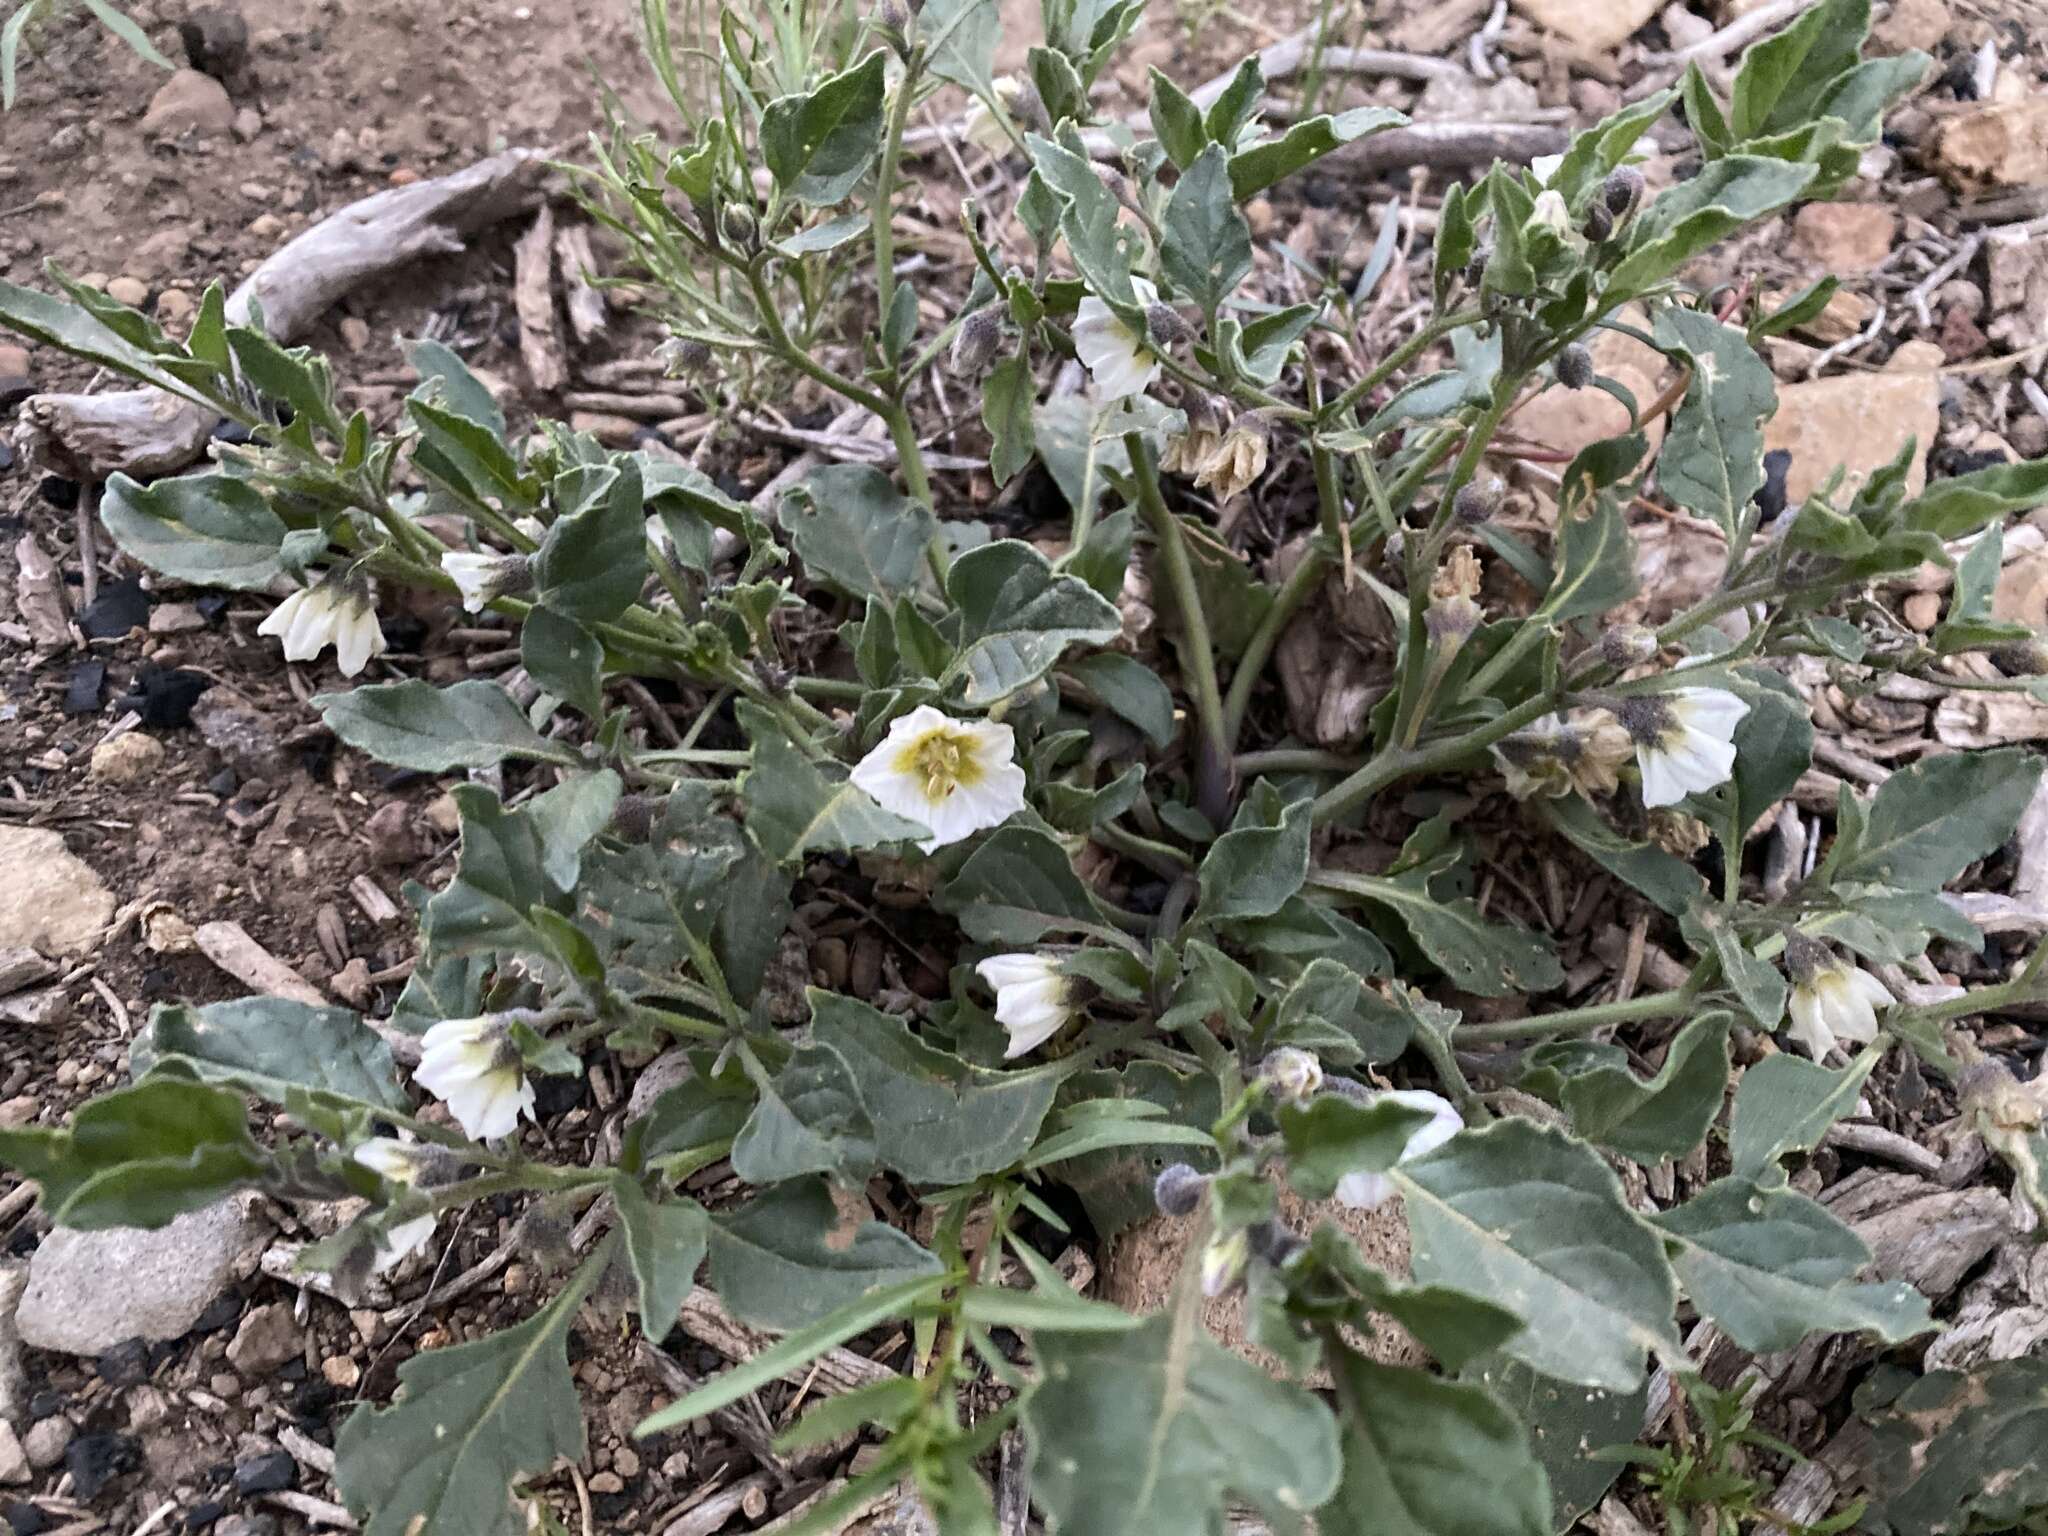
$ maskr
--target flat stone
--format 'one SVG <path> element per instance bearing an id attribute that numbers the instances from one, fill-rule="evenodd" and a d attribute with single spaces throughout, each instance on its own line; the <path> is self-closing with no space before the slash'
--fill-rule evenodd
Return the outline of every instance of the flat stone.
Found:
<path id="1" fill-rule="evenodd" d="M 89 865 L 65 849 L 61 833 L 45 828 L 0 826 L 0 951 L 28 947 L 46 954 L 71 955 L 93 949 L 113 914 L 116 900 Z"/>
<path id="2" fill-rule="evenodd" d="M 244 779 L 288 777 L 293 765 L 282 744 L 282 732 L 273 716 L 233 703 L 224 690 L 210 690 L 193 705 L 190 720 L 208 746 Z"/>
<path id="3" fill-rule="evenodd" d="M 2048 183 L 2048 97 L 2035 96 L 2018 101 L 1988 104 L 1973 111 L 1943 120 L 1932 135 L 1932 159 L 1943 178 L 1959 191 L 1972 192 L 2029 187 Z"/>
<path id="4" fill-rule="evenodd" d="M 1663 0 L 1604 0 L 1590 5 L 1584 0 L 1513 0 L 1516 8 L 1569 44 L 1582 54 L 1615 48 L 1646 23 L 1662 8 Z"/>
<path id="5" fill-rule="evenodd" d="M 186 1334 L 233 1277 L 239 1256 L 264 1233 L 263 1225 L 246 1215 L 241 1204 L 231 1199 L 182 1215 L 155 1232 L 128 1227 L 81 1231 L 60 1228 L 49 1235 L 30 1258 L 29 1282 L 17 1316 L 21 1339 L 29 1347 L 94 1358 L 126 1339 L 169 1340 Z"/>
<path id="6" fill-rule="evenodd" d="M 226 1352 L 228 1363 L 245 1376 L 260 1376 L 277 1369 L 302 1353 L 302 1334 L 288 1304 L 274 1303 L 253 1309 L 242 1321 Z"/>
<path id="7" fill-rule="evenodd" d="M 18 1485 L 27 1483 L 33 1474 L 25 1451 L 13 1428 L 4 1421 L 0 1421 L 0 1485 Z"/>
<path id="8" fill-rule="evenodd" d="M 235 124 L 236 110 L 224 86 L 218 81 L 193 69 L 177 70 L 153 96 L 141 124 L 145 137 L 179 138 L 189 134 L 212 136 L 229 134 Z"/>
<path id="9" fill-rule="evenodd" d="M 1839 275 L 1865 274 L 1880 264 L 1890 252 L 1897 233 L 1898 217 L 1892 210 L 1873 204 L 1820 202 L 1804 205 L 1793 218 L 1794 240 L 1822 271 Z"/>
<path id="10" fill-rule="evenodd" d="M 167 752 L 162 742 L 140 731 L 129 731 L 98 744 L 93 750 L 87 776 L 95 781 L 119 785 L 133 784 L 149 778 L 160 769 Z"/>
<path id="11" fill-rule="evenodd" d="M 70 1419 L 61 1414 L 54 1414 L 32 1423 L 24 1439 L 25 1451 L 32 1466 L 40 1470 L 56 1466 L 62 1461 L 76 1430 Z"/>
<path id="12" fill-rule="evenodd" d="M 1838 462 L 1848 471 L 1837 502 L 1843 505 L 1870 473 L 1891 461 L 1911 438 L 1919 444 L 1907 478 L 1908 495 L 1916 495 L 1924 487 L 1926 454 L 1939 432 L 1939 380 L 1932 372 L 1887 372 L 1827 378 L 1781 386 L 1777 414 L 1764 425 L 1766 451 L 1783 448 L 1793 454 L 1787 478 L 1787 500 L 1796 506 L 1828 479 Z"/>
<path id="13" fill-rule="evenodd" d="M 30 1416 L 29 1405 L 32 1395 L 22 1357 L 22 1346 L 16 1324 L 16 1311 L 28 1277 L 25 1264 L 0 1265 L 0 1419 L 19 1428 L 27 1424 Z"/>
<path id="14" fill-rule="evenodd" d="M 1945 0 L 1892 0 L 1888 13 L 1873 25 L 1873 40 L 1884 53 L 1900 53 L 1912 50 L 1931 51 L 1946 39 L 1953 23 Z"/>

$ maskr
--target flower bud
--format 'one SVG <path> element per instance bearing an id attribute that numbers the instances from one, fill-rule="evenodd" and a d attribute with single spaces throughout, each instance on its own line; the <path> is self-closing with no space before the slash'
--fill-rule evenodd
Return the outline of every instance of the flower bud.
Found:
<path id="1" fill-rule="evenodd" d="M 655 357 L 663 364 L 665 377 L 678 378 L 703 368 L 711 362 L 712 352 L 708 344 L 699 339 L 691 337 L 670 336 L 657 347 Z"/>
<path id="2" fill-rule="evenodd" d="M 1500 499 L 1497 489 L 1491 485 L 1484 487 L 1473 481 L 1460 488 L 1453 499 L 1452 510 L 1454 519 L 1462 526 L 1476 527 L 1489 521 L 1498 511 Z"/>
<path id="3" fill-rule="evenodd" d="M 1645 185 L 1642 173 L 1633 166 L 1621 166 L 1614 170 L 1603 183 L 1602 200 L 1607 210 L 1620 220 L 1634 210 L 1644 190 Z"/>
<path id="4" fill-rule="evenodd" d="M 2048 648 L 2037 641 L 2030 640 L 1999 647 L 1989 653 L 1989 658 L 1996 667 L 2008 677 L 2030 677 L 2048 674 Z"/>
<path id="5" fill-rule="evenodd" d="M 1560 237 L 1566 236 L 1570 229 L 1569 209 L 1561 193 L 1553 189 L 1544 191 L 1536 198 L 1531 216 L 1525 225 L 1525 230 L 1533 230 L 1539 227 L 1548 229 Z"/>
<path id="6" fill-rule="evenodd" d="M 719 211 L 720 233 L 730 243 L 743 249 L 752 250 L 758 231 L 758 222 L 752 210 L 740 203 L 728 203 Z"/>
<path id="7" fill-rule="evenodd" d="M 1572 343 L 1558 353 L 1553 365 L 1556 379 L 1568 389 L 1576 391 L 1585 388 L 1594 381 L 1596 370 L 1590 351 L 1582 344 Z"/>
<path id="8" fill-rule="evenodd" d="M 1304 1103 L 1318 1092 L 1325 1080 L 1320 1061 L 1311 1053 L 1295 1047 L 1282 1047 L 1267 1056 L 1261 1064 L 1259 1078 L 1277 1098 L 1285 1102 Z"/>
<path id="9" fill-rule="evenodd" d="M 1788 928 L 1785 933 L 1786 940 L 1784 953 L 1786 968 L 1795 983 L 1810 984 L 1818 975 L 1839 968 L 1840 962 L 1830 947 L 1795 928 Z"/>
<path id="10" fill-rule="evenodd" d="M 1203 1296 L 1213 1299 L 1226 1294 L 1242 1281 L 1249 1254 L 1249 1241 L 1246 1233 L 1241 1231 L 1211 1241 L 1202 1256 L 1199 1265 L 1199 1279 Z"/>
<path id="11" fill-rule="evenodd" d="M 1307 1242 L 1279 1221 L 1268 1220 L 1253 1224 L 1246 1232 L 1247 1245 L 1252 1255 L 1273 1268 L 1283 1268 L 1307 1250 Z"/>
<path id="12" fill-rule="evenodd" d="M 1162 1170 L 1155 1180 L 1153 1190 L 1155 1205 L 1162 1214 L 1175 1217 L 1191 1215 L 1198 1208 L 1209 1179 L 1185 1163 L 1174 1163 Z"/>
<path id="13" fill-rule="evenodd" d="M 959 377 L 977 377 L 992 359 L 1000 343 L 1002 334 L 1002 319 L 999 305 L 990 304 L 975 311 L 966 317 L 956 335 L 950 357 L 950 372 Z"/>
<path id="14" fill-rule="evenodd" d="M 1620 624 L 1605 630 L 1600 637 L 1599 645 L 1602 661 L 1608 666 L 1619 670 L 1645 663 L 1657 654 L 1659 647 L 1654 632 L 1639 624 Z"/>
<path id="15" fill-rule="evenodd" d="M 1170 350 L 1194 339 L 1194 330 L 1177 310 L 1163 301 L 1154 301 L 1145 310 L 1147 330 L 1150 338 L 1164 348 Z"/>
<path id="16" fill-rule="evenodd" d="M 1219 502 L 1227 503 L 1252 485 L 1264 474 L 1268 461 L 1270 441 L 1270 429 L 1264 414 L 1254 411 L 1240 415 L 1200 467 L 1195 477 L 1196 487 L 1214 489 Z"/>
<path id="17" fill-rule="evenodd" d="M 1582 231 L 1588 241 L 1597 244 L 1606 241 L 1614 231 L 1615 217 L 1602 202 L 1594 202 L 1588 209 Z"/>

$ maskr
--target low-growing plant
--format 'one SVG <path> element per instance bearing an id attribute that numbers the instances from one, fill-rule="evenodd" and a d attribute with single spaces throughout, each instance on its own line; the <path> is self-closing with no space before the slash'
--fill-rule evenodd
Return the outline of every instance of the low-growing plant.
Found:
<path id="1" fill-rule="evenodd" d="M 0 27 L 0 111 L 11 110 L 16 97 L 18 60 L 23 41 L 37 25 L 46 25 L 72 0 L 19 0 Z M 75 0 L 77 7 L 87 12 L 140 58 L 167 71 L 175 67 L 152 43 L 145 32 L 122 10 L 107 0 Z"/>
<path id="2" fill-rule="evenodd" d="M 171 580 L 289 595 L 264 625 L 300 661 L 331 645 L 350 676 L 383 649 L 378 588 L 407 584 L 516 621 L 526 683 L 368 683 L 314 701 L 339 739 L 401 769 L 498 774 L 461 785 L 458 868 L 419 908 L 419 961 L 389 1019 L 269 999 L 156 1010 L 132 1048 L 133 1081 L 56 1128 L 0 1131 L 0 1159 L 34 1177 L 57 1223 L 156 1225 L 238 1189 L 361 1200 L 361 1215 L 302 1259 L 353 1286 L 421 1246 L 468 1201 L 518 1191 L 564 1211 L 609 1202 L 610 1232 L 526 1322 L 406 1363 L 393 1405 L 359 1407 L 337 1437 L 337 1482 L 371 1533 L 520 1531 L 520 1490 L 585 1445 L 564 1343 L 579 1306 L 612 1276 L 659 1340 L 697 1278 L 778 1342 L 647 1419 L 649 1435 L 709 1413 L 877 1326 L 907 1323 L 915 1369 L 813 1408 L 792 1443 L 874 1425 L 881 1453 L 791 1528 L 817 1532 L 907 1478 L 948 1534 L 996 1530 L 984 1453 L 1021 1424 L 1035 1503 L 1059 1532 L 1186 1536 L 1248 1503 L 1280 1530 L 1535 1536 L 1599 1495 L 1653 1364 L 1690 1379 L 1680 1301 L 1745 1351 L 1784 1351 L 1817 1330 L 1899 1344 L 1936 1326 L 1909 1286 L 1864 1280 L 1865 1244 L 1787 1180 L 1897 1042 L 1946 1070 L 1942 1023 L 2042 992 L 2038 953 L 2012 981 L 1934 1003 L 1902 1002 L 1869 970 L 1981 940 L 1939 891 L 2011 835 L 2041 766 L 2016 749 L 1934 757 L 1838 804 L 1827 853 L 1770 896 L 1744 874 L 1747 832 L 1810 767 L 1814 730 L 1779 661 L 1818 656 L 1851 684 L 1894 672 L 1963 687 L 1943 659 L 1985 651 L 2031 689 L 2036 637 L 1989 613 L 2004 516 L 2048 500 L 2048 464 L 2013 464 L 1911 489 L 1913 458 L 1774 504 L 1761 435 L 1775 392 L 1757 345 L 1825 304 L 1825 282 L 1773 312 L 1701 295 L 1687 274 L 1724 237 L 1845 182 L 1925 57 L 1863 59 L 1864 0 L 1827 0 L 1748 53 L 1724 102 L 1696 70 L 1527 168 L 1498 165 L 1443 200 L 1428 323 L 1355 377 L 1323 362 L 1340 290 L 1280 309 L 1250 301 L 1249 198 L 1400 115 L 1370 107 L 1264 128 L 1256 60 L 1201 104 L 1155 72 L 1147 125 L 1095 122 L 1092 87 L 1137 16 L 1137 0 L 1051 0 L 1024 80 L 994 78 L 995 0 L 886 1 L 842 56 L 725 21 L 689 143 L 612 134 L 585 184 L 657 287 L 675 366 L 715 392 L 804 376 L 887 425 L 895 466 L 815 469 L 766 516 L 690 467 L 543 423 L 521 439 L 459 358 L 428 342 L 396 435 L 338 407 L 325 361 L 227 322 L 215 287 L 183 342 L 78 283 L 0 290 L 6 324 L 246 426 L 202 474 L 106 486 L 103 522 L 124 552 Z M 1495 794 L 1664 913 L 1693 956 L 1678 988 L 1473 1023 L 1441 998 L 1540 998 L 1564 983 L 1552 937 L 1491 916 L 1468 893 L 1475 852 L 1450 811 L 1423 818 L 1379 873 L 1339 856 L 1393 790 L 1436 784 Z M 1011 241 L 970 208 L 974 293 L 936 335 L 896 267 L 892 221 L 908 115 L 938 82 L 965 87 L 1023 175 Z M 849 877 L 850 857 L 957 957 L 944 1001 L 807 992 L 801 1029 L 776 1028 L 778 959 L 797 901 Z M 1275 645 L 1330 582 L 1384 605 L 1398 668 L 1355 757 L 1286 740 L 1262 709 Z M 936 366 L 979 382 L 996 484 L 1042 464 L 1071 510 L 1060 554 L 944 512 L 909 400 Z M 1566 465 L 1547 539 L 1503 528 L 1484 466 L 1509 413 L 1548 388 L 1605 390 L 1634 424 Z M 519 1138 L 540 1078 L 679 1043 L 691 1071 L 625 1127 L 615 1159 L 562 1167 Z M 1141 1317 L 1079 1294 L 1025 1235 L 1082 1210 L 1104 1238 L 1157 1209 L 1200 1225 L 1167 1310 Z M 1613 617 L 1639 586 L 1626 507 L 1649 485 L 1727 544 L 1720 582 L 1655 630 Z M 1255 576 L 1181 481 L 1231 497 L 1286 448 L 1309 460 L 1318 520 L 1283 581 Z M 1412 1270 L 1373 1263 L 1333 1220 L 1283 1221 L 1282 1184 L 1322 1211 L 1402 1199 Z M 1683 369 L 1683 389 L 1651 404 L 1598 373 L 1586 343 L 1601 328 L 1630 334 Z M 1925 636 L 1897 620 L 1873 585 L 1929 560 L 1957 567 L 1947 616 Z M 1616 1169 L 1688 1158 L 1705 1142 L 1718 1177 L 1668 1211 L 1632 1204 Z M 608 685 L 632 676 L 671 684 L 696 712 L 676 745 L 653 745 Z M 1634 162 L 1642 135 L 1683 104 L 1692 173 L 1655 192 Z M 881 1175 L 935 1214 L 925 1242 L 834 1200 Z M 1206 1335 L 1202 1299 L 1240 1288 L 1269 1372 Z M 1172 654 L 1164 673 L 1126 640 L 1120 602 L 1140 570 Z M 1427 1349 L 1429 1367 L 1382 1363 L 1363 1348 L 1391 1319 Z M 1656 1461 L 1668 1499 L 1711 1503 L 1735 1485 Z M 1670 1032 L 1650 1077 L 1607 1034 L 1657 1020 Z M 1525 612 L 1488 605 L 1481 563 L 1504 564 L 1535 593 Z M 745 1193 L 708 1210 L 679 1186 L 723 1161 Z M 1722 1123 L 1737 1033 L 1787 1040 L 1744 1072 Z M 1567 1402 L 1606 1407 L 1606 1430 L 1554 1433 Z M 1042 399 L 1051 366 L 1073 358 L 1092 387 Z M 286 1111 L 259 1140 L 245 1117 L 251 1095 Z"/>

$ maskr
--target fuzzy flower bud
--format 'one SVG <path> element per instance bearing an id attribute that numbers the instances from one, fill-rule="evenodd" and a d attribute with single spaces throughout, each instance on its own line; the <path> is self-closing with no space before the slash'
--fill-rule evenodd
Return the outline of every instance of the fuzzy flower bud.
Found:
<path id="1" fill-rule="evenodd" d="M 1596 244 L 1603 242 L 1612 235 L 1615 225 L 1615 218 L 1603 203 L 1596 202 L 1588 208 L 1582 232 L 1589 241 Z"/>
<path id="2" fill-rule="evenodd" d="M 1280 1222 L 1268 1220 L 1253 1224 L 1246 1232 L 1247 1243 L 1252 1255 L 1272 1268 L 1283 1268 L 1307 1250 L 1307 1242 Z"/>
<path id="3" fill-rule="evenodd" d="M 977 377 L 993 358 L 1002 337 L 1002 321 L 999 305 L 989 304 L 967 316 L 956 334 L 949 361 L 950 371 L 958 377 Z"/>
<path id="4" fill-rule="evenodd" d="M 1642 195 L 1645 185 L 1642 173 L 1633 166 L 1620 166 L 1609 175 L 1602 187 L 1602 200 L 1607 209 L 1619 219 L 1633 211 Z"/>
<path id="5" fill-rule="evenodd" d="M 678 378 L 701 369 L 711 361 L 712 351 L 708 344 L 699 339 L 690 337 L 671 336 L 656 347 L 655 358 L 662 363 L 665 377 Z"/>
<path id="6" fill-rule="evenodd" d="M 1321 1089 L 1324 1081 L 1324 1073 L 1318 1058 L 1311 1053 L 1295 1047 L 1282 1047 L 1267 1056 L 1261 1064 L 1259 1078 L 1275 1096 L 1284 1102 L 1305 1103 Z"/>
<path id="7" fill-rule="evenodd" d="M 743 249 L 752 250 L 758 231 L 758 222 L 752 210 L 739 203 L 728 203 L 720 211 L 720 232 L 728 242 Z"/>
<path id="8" fill-rule="evenodd" d="M 1639 624 L 1620 624 L 1605 630 L 1598 639 L 1601 659 L 1607 666 L 1620 670 L 1645 663 L 1655 657 L 1659 648 L 1654 632 Z"/>
<path id="9" fill-rule="evenodd" d="M 1148 336 L 1163 348 L 1169 350 L 1193 340 L 1194 330 L 1181 314 L 1171 305 L 1163 301 L 1155 301 L 1145 308 Z"/>
<path id="10" fill-rule="evenodd" d="M 1208 1182 L 1207 1178 L 1187 1164 L 1175 1163 L 1162 1170 L 1155 1180 L 1153 1189 L 1155 1204 L 1162 1214 L 1175 1217 L 1191 1215 L 1198 1207 Z"/>
<path id="11" fill-rule="evenodd" d="M 1475 527 L 1490 521 L 1499 509 L 1500 499 L 1497 482 L 1483 486 L 1475 481 L 1460 488 L 1453 500 L 1452 509 L 1454 519 L 1462 526 Z"/>
<path id="12" fill-rule="evenodd" d="M 1593 382 L 1596 374 L 1595 365 L 1590 351 L 1582 344 L 1572 343 L 1560 351 L 1553 364 L 1557 380 L 1568 389 L 1576 391 L 1585 388 Z"/>

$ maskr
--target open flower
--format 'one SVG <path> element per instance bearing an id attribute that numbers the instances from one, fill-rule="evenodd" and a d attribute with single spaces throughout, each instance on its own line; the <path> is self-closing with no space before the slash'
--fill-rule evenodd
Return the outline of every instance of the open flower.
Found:
<path id="1" fill-rule="evenodd" d="M 1111 401 L 1144 392 L 1158 375 L 1161 366 L 1146 335 L 1133 329 L 1099 298 L 1092 295 L 1081 298 L 1071 331 L 1076 353 L 1087 368 L 1098 395 Z M 1158 300 L 1157 288 L 1144 278 L 1131 279 L 1139 309 L 1147 309 Z"/>
<path id="2" fill-rule="evenodd" d="M 1635 747 L 1642 780 L 1643 804 L 1650 808 L 1674 805 L 1690 794 L 1710 789 L 1731 777 L 1736 755 L 1732 734 L 1749 711 L 1749 705 L 1733 693 L 1720 689 L 1694 687 L 1624 700 L 1617 714 Z"/>
<path id="3" fill-rule="evenodd" d="M 1410 1136 L 1396 1162 L 1405 1162 L 1421 1156 L 1445 1143 L 1465 1126 L 1456 1108 L 1440 1095 L 1426 1090 L 1393 1090 L 1376 1096 L 1427 1112 L 1433 1117 Z M 1396 1191 L 1393 1182 L 1384 1172 L 1359 1171 L 1345 1175 L 1336 1185 L 1335 1198 L 1350 1209 L 1373 1209 L 1380 1205 Z"/>
<path id="4" fill-rule="evenodd" d="M 918 845 L 927 853 L 1002 822 L 1024 806 L 1025 773 L 1014 761 L 1014 733 L 1009 726 L 986 721 L 969 722 L 954 719 L 926 704 L 893 721 L 885 737 L 852 771 L 851 782 L 888 810 L 928 827 L 932 835 Z"/>
<path id="5" fill-rule="evenodd" d="M 376 1137 L 353 1148 L 351 1157 L 392 1183 L 408 1189 L 418 1183 L 427 1155 L 406 1132 L 396 1137 Z M 376 1273 L 383 1273 L 426 1245 L 436 1228 L 438 1216 L 432 1211 L 389 1227 L 377 1236 L 373 1267 Z"/>
<path id="6" fill-rule="evenodd" d="M 258 633 L 283 639 L 286 660 L 298 662 L 314 660 L 329 643 L 335 647 L 337 664 L 344 676 L 358 675 L 372 658 L 388 649 L 375 613 L 374 599 L 368 583 L 330 575 L 311 586 L 288 595 L 258 627 Z"/>
<path id="7" fill-rule="evenodd" d="M 524 556 L 457 551 L 443 554 L 440 563 L 444 572 L 456 583 L 464 610 L 473 613 L 482 612 L 494 598 L 523 588 L 529 579 L 529 562 Z"/>
<path id="8" fill-rule="evenodd" d="M 982 959 L 974 969 L 996 993 L 995 1017 L 1009 1035 L 1006 1059 L 1021 1057 L 1047 1042 L 1074 1017 L 1080 1000 L 1077 979 L 1062 975 L 1056 957 L 1027 953 L 1005 953 Z"/>
<path id="9" fill-rule="evenodd" d="M 1877 1013 L 1894 1005 L 1896 999 L 1878 979 L 1865 970 L 1847 963 L 1822 943 L 1794 930 L 1787 937 L 1786 960 L 1795 982 L 1789 997 L 1790 1038 L 1816 1062 L 1842 1041 L 1863 1045 L 1877 1034 Z"/>
<path id="10" fill-rule="evenodd" d="M 1269 456 L 1270 431 L 1266 418 L 1260 412 L 1247 412 L 1238 418 L 1199 467 L 1195 479 L 1196 487 L 1214 489 L 1219 502 L 1227 503 L 1255 483 L 1265 472 Z"/>
<path id="11" fill-rule="evenodd" d="M 431 1027 L 422 1038 L 422 1060 L 413 1073 L 414 1082 L 444 1101 L 467 1136 L 485 1141 L 514 1132 L 522 1112 L 532 1119 L 536 1094 L 524 1073 L 522 1061 L 507 1031 L 489 1016 L 444 1021 Z"/>

